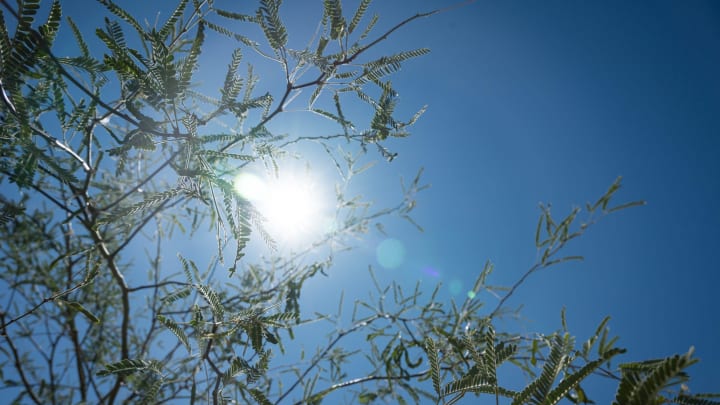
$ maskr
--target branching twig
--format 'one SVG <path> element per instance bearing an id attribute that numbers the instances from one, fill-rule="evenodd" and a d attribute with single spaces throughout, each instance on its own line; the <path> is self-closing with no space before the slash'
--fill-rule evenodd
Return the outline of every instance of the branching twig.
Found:
<path id="1" fill-rule="evenodd" d="M 4 313 L 3 318 L 2 325 L 0 325 L 0 329 L 5 333 L 6 327 L 30 315 L 46 303 L 54 301 L 75 291 L 87 285 L 90 281 L 87 277 L 86 279 L 69 289 L 57 293 L 45 298 L 37 304 L 32 308 L 24 313 L 10 320 L 6 324 L 4 321 Z"/>
<path id="2" fill-rule="evenodd" d="M 10 336 L 7 332 L 4 326 L 0 330 L 0 335 L 4 335 L 4 336 L 13 355 L 15 369 L 16 369 L 26 391 L 33 402 L 39 405 L 44 404 L 35 394 L 25 374 L 20 356 Z M 5 326 L 5 313 L 0 310 L 0 322 Z"/>
<path id="3" fill-rule="evenodd" d="M 364 327 L 381 318 L 379 315 L 375 315 L 365 319 L 365 320 L 355 323 L 350 329 L 341 331 L 337 335 L 326 347 L 323 351 L 314 358 L 310 364 L 291 386 L 274 402 L 277 405 L 294 390 L 298 386 L 311 370 L 315 368 L 319 364 L 336 344 L 343 338 L 359 329 Z"/>

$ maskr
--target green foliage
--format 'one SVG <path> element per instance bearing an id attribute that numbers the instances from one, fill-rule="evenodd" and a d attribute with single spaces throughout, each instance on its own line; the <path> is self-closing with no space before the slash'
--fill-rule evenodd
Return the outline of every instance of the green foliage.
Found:
<path id="1" fill-rule="evenodd" d="M 711 404 L 718 403 L 704 399 L 704 394 L 692 396 L 685 393 L 680 393 L 672 400 L 662 393 L 669 392 L 671 387 L 688 381 L 688 377 L 684 370 L 699 360 L 693 358 L 693 347 L 687 353 L 662 359 L 622 364 L 620 367 L 622 378 L 619 384 L 613 404 L 654 404 L 677 403 L 704 403 Z"/>
<path id="2" fill-rule="evenodd" d="M 287 42 L 287 32 L 279 16 L 279 9 L 281 0 L 260 0 L 260 7 L 257 12 L 257 20 L 260 24 L 271 47 L 277 51 L 284 47 Z"/>
<path id="3" fill-rule="evenodd" d="M 146 370 L 159 371 L 157 367 L 157 363 L 139 359 L 124 359 L 124 360 L 114 363 L 106 365 L 105 369 L 98 372 L 98 376 L 106 376 L 114 374 L 127 375 Z"/>
<path id="4" fill-rule="evenodd" d="M 582 257 L 563 254 L 567 245 L 605 216 L 643 202 L 615 204 L 620 178 L 584 212 L 578 207 L 558 221 L 543 204 L 535 237 L 538 259 L 512 287 L 488 285 L 493 266 L 488 262 L 480 271 L 469 297 L 461 303 L 440 301 L 437 287 L 429 295 L 420 285 L 382 284 L 369 268 L 375 289 L 344 314 L 342 299 L 336 313 L 308 313 L 301 296 L 309 281 L 332 272 L 336 257 L 372 229 L 384 230 L 380 221 L 394 215 L 422 229 L 411 217 L 418 193 L 426 188 L 419 173 L 408 185 L 401 183 L 402 195 L 396 207 L 378 208 L 349 192 L 353 180 L 372 165 L 366 162 L 370 143 L 387 162 L 398 156 L 385 143 L 391 138 L 404 138 L 426 107 L 408 118 L 397 118 L 399 95 L 389 79 L 407 62 L 430 52 L 424 48 L 371 57 L 378 44 L 412 21 L 436 13 L 417 14 L 377 33 L 377 14 L 364 23 L 372 1 L 361 0 L 349 15 L 341 0 L 323 0 L 318 34 L 304 49 L 292 49 L 280 0 L 260 0 L 255 11 L 218 9 L 213 1 L 181 0 L 160 14 L 134 15 L 113 0 L 98 1 L 108 10 L 101 27 L 88 27 L 85 18 L 67 16 L 60 1 L 23 0 L 0 11 L 0 115 L 0 186 L 22 192 L 0 196 L 0 295 L 8 305 L 0 310 L 0 375 L 16 394 L 15 403 L 165 403 L 316 403 L 335 401 L 339 391 L 356 403 L 416 403 L 427 400 L 450 405 L 469 395 L 521 404 L 592 403 L 580 384 L 597 374 L 619 378 L 616 404 L 653 403 L 714 404 L 718 395 L 689 394 L 685 370 L 696 361 L 691 352 L 661 360 L 622 364 L 614 371 L 609 363 L 624 351 L 608 333 L 607 317 L 578 350 L 562 316 L 562 332 L 527 335 L 496 330 L 497 320 L 508 314 L 506 303 L 532 273 Z M 280 254 L 260 209 L 235 189 L 235 176 L 260 169 L 278 177 L 284 169 L 277 163 L 301 143 L 319 144 L 338 173 L 336 226 L 305 251 Z M 317 135 L 273 133 L 271 123 L 291 106 L 332 121 L 339 132 Z M 268 248 L 270 258 L 245 257 L 254 235 Z M 314 350 L 299 346 L 297 338 L 301 332 L 328 338 Z M 502 378 L 501 367 L 527 377 L 527 386 L 516 386 Z M 198 77 L 198 72 L 219 77 L 223 88 L 209 90 Z M 193 243 L 213 233 L 217 248 L 205 253 Z M 260 59 L 277 64 L 277 74 L 263 67 L 262 82 L 252 66 Z M 356 116 L 345 97 L 357 97 L 371 114 Z M 72 36 L 77 49 L 69 52 L 55 44 L 62 35 Z M 496 306 L 485 311 L 485 293 L 503 294 Z M 361 349 L 346 345 L 348 335 L 365 339 Z M 228 53 L 217 58 L 206 51 L 217 44 Z M 181 249 L 175 261 L 166 251 Z"/>
<path id="5" fill-rule="evenodd" d="M 189 353 L 191 353 L 191 349 L 189 341 L 186 334 L 180 326 L 171 319 L 164 317 L 166 316 L 158 315 L 157 320 L 161 323 L 176 336 L 181 343 L 185 346 Z M 164 302 L 168 302 L 167 298 Z M 189 291 L 188 289 L 184 291 Z"/>

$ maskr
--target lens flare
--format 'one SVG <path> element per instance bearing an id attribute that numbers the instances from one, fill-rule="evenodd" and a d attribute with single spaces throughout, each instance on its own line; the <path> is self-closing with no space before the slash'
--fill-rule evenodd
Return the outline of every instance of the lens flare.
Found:
<path id="1" fill-rule="evenodd" d="M 448 286 L 449 292 L 450 290 L 451 295 L 455 296 L 461 293 L 463 289 L 463 285 L 462 281 L 456 278 L 455 278 L 450 281 L 450 282 Z"/>
<path id="2" fill-rule="evenodd" d="M 397 239 L 389 238 L 381 242 L 376 249 L 376 256 L 378 261 L 381 266 L 387 269 L 394 269 L 399 267 L 404 262 L 405 256 L 405 249 L 403 243 Z"/>

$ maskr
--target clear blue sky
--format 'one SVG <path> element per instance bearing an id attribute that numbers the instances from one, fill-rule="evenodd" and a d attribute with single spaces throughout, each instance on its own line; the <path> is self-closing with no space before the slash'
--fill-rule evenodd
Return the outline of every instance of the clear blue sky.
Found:
<path id="1" fill-rule="evenodd" d="M 398 194 L 398 177 L 412 178 L 420 166 L 425 168 L 424 179 L 433 186 L 419 196 L 414 218 L 426 229 L 422 234 L 404 222 L 389 222 L 386 232 L 404 245 L 405 257 L 398 267 L 384 270 L 374 256 L 383 236 L 372 233 L 352 257 L 340 261 L 362 275 L 338 272 L 327 279 L 333 290 L 357 289 L 368 263 L 379 269 L 382 277 L 410 284 L 443 282 L 445 296 L 461 299 L 487 259 L 496 264 L 492 284 L 511 285 L 535 260 L 534 233 L 541 201 L 551 203 L 557 216 L 600 196 L 618 175 L 625 179 L 617 201 L 646 200 L 648 205 L 621 212 L 602 220 L 569 250 L 586 258 L 584 262 L 564 265 L 532 277 L 508 304 L 512 307 L 524 303 L 522 329 L 548 333 L 560 327 L 560 309 L 566 307 L 570 329 L 583 340 L 605 315 L 612 315 L 611 328 L 629 352 L 618 361 L 629 361 L 673 355 L 694 346 L 701 363 L 690 369 L 692 392 L 720 392 L 720 310 L 716 292 L 720 279 L 720 261 L 715 251 L 720 243 L 720 162 L 720 5 L 712 1 L 657 1 L 651 2 L 604 1 L 487 2 L 481 1 L 415 22 L 393 35 L 382 48 L 388 52 L 429 46 L 433 53 L 408 63 L 392 82 L 400 95 L 400 113 L 408 117 L 425 103 L 430 109 L 412 129 L 412 137 L 387 144 L 400 156 L 390 164 L 381 162 L 362 181 L 363 193 L 383 203 L 393 201 Z M 381 15 L 380 29 L 417 12 L 455 5 L 455 1 L 376 1 L 371 10 Z M 312 34 L 319 15 L 304 2 L 285 2 L 289 31 L 302 41 Z M 597 403 L 608 403 L 614 391 L 601 383 L 596 391 L 588 390 Z M 81 22 L 80 14 L 68 3 L 66 12 Z"/>
<path id="2" fill-rule="evenodd" d="M 393 35 L 384 48 L 393 51 L 429 46 L 431 55 L 408 62 L 393 81 L 406 117 L 426 103 L 429 110 L 413 128 L 413 137 L 389 144 L 400 156 L 393 163 L 379 165 L 363 183 L 371 196 L 397 196 L 398 177 L 412 178 L 421 165 L 432 188 L 421 194 L 414 217 L 426 230 L 421 234 L 402 221 L 386 227 L 391 238 L 401 241 L 406 252 L 401 266 L 383 271 L 380 263 L 373 264 L 387 280 L 443 282 L 445 293 L 461 301 L 487 259 L 495 264 L 493 283 L 507 286 L 519 278 L 535 259 L 534 236 L 540 202 L 551 203 L 557 217 L 600 196 L 618 176 L 623 176 L 623 188 L 616 197 L 618 202 L 645 200 L 648 205 L 623 211 L 602 220 L 567 252 L 585 256 L 585 262 L 564 265 L 533 276 L 509 302 L 510 307 L 522 305 L 524 320 L 507 326 L 545 334 L 560 328 L 560 311 L 565 306 L 570 329 L 582 340 L 589 336 L 604 316 L 611 315 L 611 331 L 620 336 L 619 345 L 630 350 L 618 362 L 658 358 L 685 352 L 693 345 L 702 362 L 690 369 L 692 392 L 720 391 L 720 309 L 715 292 L 720 280 L 720 261 L 715 251 L 720 243 L 720 160 L 720 5 L 711 1 L 599 2 L 477 2 L 415 22 Z M 386 27 L 416 12 L 452 6 L 456 1 L 420 1 L 416 2 L 378 2 L 374 6 Z M 369 262 L 384 237 L 374 234 L 349 264 Z M 601 382 L 587 389 L 597 403 L 610 403 L 616 385 Z M 357 291 L 362 276 L 332 277 L 337 287 Z M 287 3 L 288 16 L 300 14 L 297 4 Z M 486 295 L 491 309 L 496 301 Z"/>
<path id="3" fill-rule="evenodd" d="M 559 327 L 559 310 L 565 305 L 571 330 L 586 337 L 604 315 L 612 315 L 611 328 L 630 351 L 620 361 L 667 356 L 694 347 L 702 362 L 691 369 L 693 392 L 720 390 L 720 309 L 716 292 L 720 279 L 720 262 L 716 250 L 720 241 L 720 160 L 720 4 L 711 1 L 597 2 L 480 2 L 421 21 L 399 34 L 403 46 L 428 46 L 433 54 L 409 64 L 395 82 L 404 104 L 429 103 L 429 111 L 414 129 L 414 136 L 398 147 L 402 155 L 389 170 L 406 173 L 421 164 L 432 188 L 421 196 L 417 219 L 427 231 L 419 236 L 398 226 L 409 260 L 397 276 L 413 280 L 425 265 L 437 268 L 445 285 L 457 279 L 468 285 L 486 259 L 495 262 L 494 282 L 509 285 L 531 264 L 535 254 L 533 243 L 539 201 L 550 202 L 558 216 L 599 196 L 618 175 L 624 178 L 619 200 L 647 200 L 647 206 L 623 211 L 600 222 L 571 251 L 585 256 L 585 262 L 560 267 L 530 279 L 510 304 L 524 304 L 528 330 L 546 332 Z M 453 2 L 416 2 L 429 9 Z"/>

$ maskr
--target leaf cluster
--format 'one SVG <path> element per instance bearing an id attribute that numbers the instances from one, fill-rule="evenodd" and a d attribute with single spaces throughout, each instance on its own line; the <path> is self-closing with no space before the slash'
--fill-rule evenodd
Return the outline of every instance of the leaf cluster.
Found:
<path id="1" fill-rule="evenodd" d="M 367 169 L 367 147 L 374 144 L 381 158 L 391 162 L 398 154 L 385 146 L 388 139 L 406 137 L 425 107 L 407 119 L 397 118 L 399 95 L 390 80 L 407 62 L 430 52 L 425 47 L 376 57 L 367 56 L 398 29 L 435 12 L 414 15 L 379 33 L 377 15 L 368 18 L 371 0 L 360 0 L 350 13 L 341 0 L 323 0 L 317 36 L 303 49 L 293 49 L 280 0 L 259 0 L 255 11 L 222 9 L 212 0 L 181 0 L 152 25 L 111 0 L 97 1 L 106 11 L 101 26 L 88 33 L 84 23 L 65 16 L 62 1 L 18 0 L 14 6 L 3 0 L 0 15 L 0 188 L 17 190 L 16 195 L 0 195 L 0 297 L 6 305 L 0 310 L 0 377 L 19 403 L 158 403 L 180 401 L 195 403 L 317 403 L 335 401 L 339 392 L 358 403 L 433 401 L 449 405 L 471 395 L 508 399 L 514 404 L 592 403 L 581 384 L 593 375 L 618 379 L 617 404 L 713 404 L 714 395 L 690 394 L 685 370 L 696 362 L 692 352 L 659 360 L 622 364 L 614 371 L 609 363 L 622 353 L 603 320 L 593 335 L 578 348 L 563 319 L 563 331 L 529 335 L 497 331 L 498 320 L 507 314 L 506 302 L 532 273 L 580 257 L 564 254 L 566 246 L 607 214 L 643 203 L 610 204 L 620 187 L 620 178 L 586 210 L 587 218 L 578 225 L 579 207 L 558 221 L 543 204 L 535 238 L 538 259 L 514 285 L 506 288 L 487 284 L 494 266 L 485 264 L 463 303 L 439 299 L 440 285 L 429 292 L 417 283 L 411 290 L 395 282 L 384 285 L 370 268 L 374 288 L 367 299 L 353 302 L 351 315 L 343 314 L 343 297 L 336 314 L 308 313 L 302 296 L 309 282 L 333 271 L 336 257 L 373 229 L 385 232 L 381 221 L 394 215 L 423 230 L 411 217 L 418 193 L 426 188 L 419 173 L 403 190 L 397 205 L 378 209 L 361 196 L 350 194 L 350 182 Z M 319 144 L 338 173 L 336 227 L 303 251 L 280 255 L 258 207 L 234 189 L 236 175 L 259 169 L 277 177 L 293 144 Z M 274 133 L 273 120 L 297 104 L 302 111 L 327 118 L 336 124 L 337 133 L 311 135 Z M 246 256 L 255 234 L 272 254 L 258 260 Z M 526 386 L 510 386 L 499 369 L 509 368 L 528 377 Z M 298 346 L 302 332 L 328 338 L 311 351 Z M 208 90 L 197 73 L 205 69 L 221 78 L 221 89 Z M 75 44 L 74 55 L 56 55 L 65 27 Z M 207 234 L 214 234 L 217 249 L 208 254 L 193 244 Z M 212 41 L 231 41 L 227 56 L 207 55 Z M 254 72 L 258 58 L 275 64 L 279 74 Z M 359 118 L 349 113 L 348 96 L 369 109 Z M 351 337 L 364 339 L 363 349 L 350 348 Z M 491 295 L 500 299 L 493 310 L 484 308 Z M 176 260 L 168 260 L 168 249 L 182 249 Z"/>

